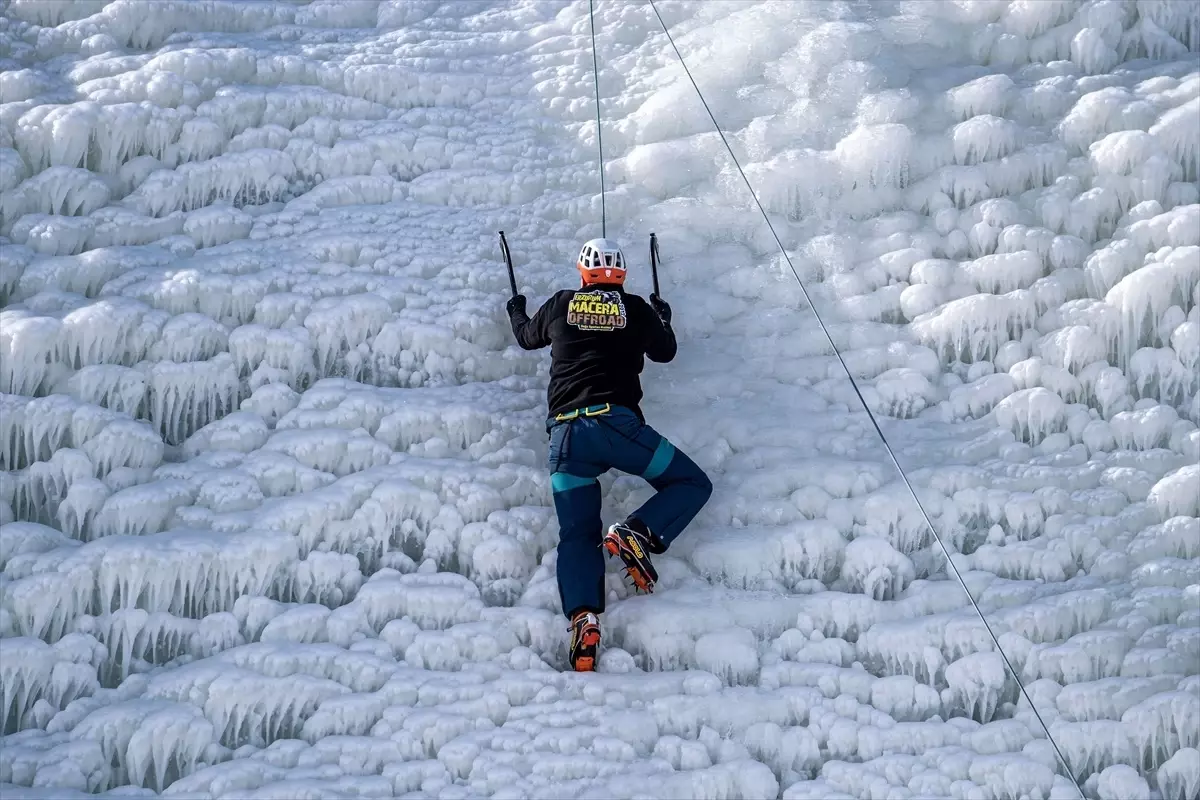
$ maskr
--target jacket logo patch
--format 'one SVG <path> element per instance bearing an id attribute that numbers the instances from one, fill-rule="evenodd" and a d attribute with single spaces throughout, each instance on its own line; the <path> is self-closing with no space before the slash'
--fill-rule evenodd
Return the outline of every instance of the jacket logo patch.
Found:
<path id="1" fill-rule="evenodd" d="M 594 331 L 611 331 L 625 328 L 627 319 L 626 311 L 620 292 L 598 290 L 576 292 L 569 302 L 567 314 L 567 322 L 581 330 Z"/>

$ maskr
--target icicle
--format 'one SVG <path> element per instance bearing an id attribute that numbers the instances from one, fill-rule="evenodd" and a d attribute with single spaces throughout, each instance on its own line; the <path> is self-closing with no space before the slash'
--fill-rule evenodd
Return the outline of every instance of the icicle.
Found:
<path id="1" fill-rule="evenodd" d="M 958 124 L 952 130 L 951 137 L 955 164 L 972 165 L 1001 158 L 1012 153 L 1021 146 L 1021 130 L 1017 125 L 1009 120 L 987 114 L 982 114 Z"/>
<path id="2" fill-rule="evenodd" d="M 82 448 L 95 464 L 97 475 L 102 477 L 113 470 L 122 467 L 128 467 L 139 470 L 155 468 L 162 463 L 165 448 L 162 440 L 144 421 L 118 418 L 109 423 L 94 436 L 81 443 Z"/>
<path id="3" fill-rule="evenodd" d="M 851 591 L 860 591 L 876 600 L 895 599 L 915 577 L 913 565 L 907 557 L 895 550 L 887 540 L 874 537 L 857 537 L 846 547 L 841 575 Z"/>
<path id="4" fill-rule="evenodd" d="M 1123 210 L 1119 196 L 1111 189 L 1099 184 L 1080 194 L 1069 202 L 1067 216 L 1063 226 L 1063 232 L 1087 241 L 1095 241 L 1111 235 Z"/>
<path id="5" fill-rule="evenodd" d="M 385 204 L 392 201 L 396 196 L 397 182 L 389 176 L 348 175 L 344 177 L 329 178 L 304 194 L 288 202 L 285 211 L 309 214 L 319 213 L 322 209 L 356 205 Z M 368 152 L 367 163 L 373 163 L 375 159 L 375 152 Z M 313 169 L 317 174 L 322 174 L 320 169 Z"/>
<path id="6" fill-rule="evenodd" d="M 106 499 L 93 524 L 94 535 L 98 537 L 111 535 L 140 536 L 164 530 L 171 520 L 176 508 L 192 504 L 196 492 L 186 483 L 175 480 L 158 480 L 118 491 Z"/>
<path id="7" fill-rule="evenodd" d="M 1163 763 L 1156 772 L 1157 784 L 1165 800 L 1183 800 L 1200 795 L 1200 751 L 1193 747 L 1178 749 L 1174 755 Z"/>
<path id="8" fill-rule="evenodd" d="M 180 362 L 205 361 L 226 350 L 228 338 L 228 331 L 225 326 L 202 314 L 194 313 L 184 313 L 172 318 L 163 325 L 158 339 L 147 355 L 150 360 Z"/>
<path id="9" fill-rule="evenodd" d="M 1126 363 L 1140 347 L 1153 343 L 1156 323 L 1170 306 L 1188 303 L 1190 295 L 1200 283 L 1200 270 L 1195 268 L 1200 259 L 1200 247 L 1188 246 L 1175 248 L 1163 261 L 1152 263 L 1125 277 L 1105 295 L 1105 301 L 1119 310 L 1122 316 L 1122 363 Z"/>
<path id="10" fill-rule="evenodd" d="M 35 252 L 45 255 L 54 256 L 78 254 L 87 249 L 97 223 L 90 218 L 57 216 L 36 213 L 23 215 L 12 228 L 11 235 L 14 242 L 25 245 Z"/>
<path id="11" fill-rule="evenodd" d="M 253 226 L 253 218 L 240 210 L 222 203 L 202 208 L 189 212 L 182 228 L 183 232 L 192 238 L 199 247 L 210 247 L 228 242 L 247 238 Z"/>
<path id="12" fill-rule="evenodd" d="M 378 334 L 383 325 L 392 318 L 393 314 L 390 304 L 376 295 L 365 294 L 349 297 L 317 301 L 303 323 L 315 340 L 318 373 L 322 375 L 329 375 L 335 364 L 343 354 Z"/>
<path id="13" fill-rule="evenodd" d="M 137 418 L 145 415 L 147 390 L 145 372 L 117 365 L 101 364 L 86 366 L 74 373 L 67 381 L 67 389 L 71 395 L 87 403 L 103 407 L 111 411 Z"/>
<path id="14" fill-rule="evenodd" d="M 89 148 L 100 119 L 100 106 L 91 102 L 82 102 L 69 105 L 41 105 L 30 110 L 17 121 L 13 137 L 17 148 L 29 163 L 34 174 L 39 173 L 51 166 L 86 167 Z"/>
<path id="15" fill-rule="evenodd" d="M 1035 310 L 1032 295 L 1025 290 L 1017 290 L 1004 295 L 976 295 L 949 302 L 931 314 L 912 323 L 911 329 L 921 342 L 938 352 L 940 357 L 950 360 L 959 359 L 970 361 L 991 359 L 1000 345 L 1012 339 L 1019 339 L 1023 331 L 1033 324 Z"/>
<path id="16" fill-rule="evenodd" d="M 59 571 L 30 575 L 13 581 L 6 589 L 20 635 L 32 636 L 51 642 L 56 641 L 69 631 L 70 624 L 90 606 L 96 589 L 96 582 L 91 570 L 66 558 Z M 45 597 L 55 597 L 56 602 L 50 605 L 45 602 Z"/>
<path id="17" fill-rule="evenodd" d="M 110 190 L 106 183 L 87 170 L 73 167 L 57 166 L 45 170 L 28 179 L 11 192 L 5 192 L 0 202 L 0 215 L 8 221 L 3 231 L 14 230 L 13 223 L 25 215 L 46 215 L 85 216 L 105 205 L 110 200 Z"/>
<path id="18" fill-rule="evenodd" d="M 24 444 L 23 448 L 29 462 L 49 460 L 56 450 L 80 440 L 72 434 L 72 419 L 80 406 L 78 402 L 64 395 L 52 395 L 47 397 L 30 400 L 24 406 L 23 434 Z"/>
<path id="19" fill-rule="evenodd" d="M 0 684 L 3 688 L 3 733 L 9 734 L 29 727 L 31 710 L 34 704 L 49 688 L 56 659 L 53 649 L 39 640 L 23 637 L 0 638 Z"/>
<path id="20" fill-rule="evenodd" d="M 88 541 L 92 538 L 91 533 L 92 522 L 111 493 L 107 485 L 97 479 L 82 479 L 72 483 L 57 511 L 57 521 L 61 530 L 74 539 Z"/>
<path id="21" fill-rule="evenodd" d="M 1200 49 L 1200 21 L 1190 8 L 1178 6 L 1170 0 L 1139 0 L 1138 5 L 1139 14 L 1156 25 L 1166 33 L 1193 52 Z"/>
<path id="22" fill-rule="evenodd" d="M 1059 126 L 1063 140 L 1078 151 L 1085 151 L 1091 143 L 1100 139 L 1108 133 L 1122 129 L 1122 113 L 1136 100 L 1129 91 L 1122 87 L 1106 87 L 1083 95 L 1063 119 Z"/>
<path id="23" fill-rule="evenodd" d="M 1200 467 L 1193 464 L 1182 467 L 1167 475 L 1151 489 L 1147 502 L 1158 509 L 1161 518 L 1165 520 L 1178 516 L 1200 516 Z"/>
<path id="24" fill-rule="evenodd" d="M 1007 75 L 989 75 L 961 85 L 947 92 L 947 100 L 955 116 L 960 120 L 966 120 L 979 115 L 993 115 L 997 117 L 1004 117 L 1012 101 L 1015 84 Z"/>
<path id="25" fill-rule="evenodd" d="M 151 418 L 156 428 L 168 443 L 179 444 L 195 431 L 235 409 L 239 399 L 239 383 L 232 359 L 228 353 L 221 353 L 209 361 L 180 364 L 168 361 L 160 362 L 150 368 L 150 404 Z"/>
<path id="26" fill-rule="evenodd" d="M 1195 375 L 1187 371 L 1171 348 L 1147 348 L 1138 349 L 1129 361 L 1128 375 L 1132 378 L 1137 397 L 1157 400 L 1169 405 L 1180 406 L 1188 394 L 1189 385 L 1194 383 Z"/>
<path id="27" fill-rule="evenodd" d="M 880 401 L 880 411 L 890 416 L 901 418 L 909 418 L 915 416 L 931 402 L 935 394 L 934 387 L 919 371 L 906 368 L 896 368 L 884 372 L 875 379 L 874 388 Z"/>
<path id="28" fill-rule="evenodd" d="M 190 705 L 172 704 L 172 706 L 146 715 L 141 721 L 137 730 L 130 736 L 125 751 L 126 766 L 131 783 L 158 791 L 162 790 L 179 778 L 192 772 L 216 739 L 213 724 L 203 717 L 200 710 Z"/>
<path id="29" fill-rule="evenodd" d="M 1093 75 L 1107 72 L 1117 65 L 1120 57 L 1097 28 L 1086 27 L 1081 30 L 1071 39 L 1070 48 L 1071 61 L 1078 65 L 1085 73 Z"/>
<path id="30" fill-rule="evenodd" d="M 271 368 L 283 371 L 287 379 L 287 385 L 294 388 L 304 388 L 318 375 L 309 328 L 293 327 L 273 329 L 257 324 L 240 326 L 230 333 L 228 342 L 229 350 L 239 374 L 248 375 L 264 364 Z M 259 313 L 256 307 L 256 318 Z M 318 342 L 322 341 L 318 335 Z"/>
<path id="31" fill-rule="evenodd" d="M 63 324 L 50 317 L 34 316 L 26 312 L 4 311 L 0 313 L 0 391 L 12 394 L 35 396 L 46 394 L 59 375 L 63 356 L 62 339 Z"/>
<path id="32" fill-rule="evenodd" d="M 1183 748 L 1196 748 L 1200 743 L 1200 711 L 1196 707 L 1194 699 L 1185 692 L 1174 691 L 1158 694 L 1131 708 L 1122 715 L 1121 722 L 1131 732 L 1140 761 L 1152 768 L 1158 768 L 1166 763 L 1169 756 Z"/>
<path id="33" fill-rule="evenodd" d="M 229 153 L 201 162 L 185 163 L 173 171 L 161 170 L 152 174 L 124 201 L 146 216 L 161 217 L 175 211 L 188 211 L 206 206 L 216 200 L 226 201 L 234 205 L 255 204 L 279 198 L 286 190 L 288 181 L 295 175 L 296 169 L 292 159 L 282 152 L 269 150 L 255 150 L 236 153 Z"/>
<path id="34" fill-rule="evenodd" d="M 166 315 L 154 311 L 144 303 L 132 299 L 115 297 L 101 299 L 68 314 L 62 322 L 64 354 L 75 368 L 96 364 L 110 363 L 132 366 L 145 356 L 143 337 L 149 334 L 155 335 L 167 319 Z M 154 331 L 143 331 L 147 325 L 152 326 Z"/>
<path id="35" fill-rule="evenodd" d="M 1066 325 L 1039 340 L 1035 346 L 1039 354 L 1047 363 L 1064 368 L 1078 376 L 1084 368 L 1094 363 L 1104 361 L 1108 354 L 1108 346 L 1104 338 L 1087 325 Z"/>
<path id="36" fill-rule="evenodd" d="M 985 755 L 969 759 L 969 776 L 974 785 L 990 787 L 997 797 L 1017 798 L 1036 797 L 1060 797 L 1054 790 L 1056 782 L 1062 780 L 1051 766 L 1027 754 L 1019 755 L 1007 753 L 999 755 Z"/>
<path id="37" fill-rule="evenodd" d="M 84 19 L 101 10 L 108 0 L 12 0 L 7 11 L 13 18 L 40 26 L 53 28 L 69 20 Z"/>
<path id="38" fill-rule="evenodd" d="M 28 398 L 18 395 L 0 394 L 0 469 L 10 472 L 23 468 L 37 459 L 37 454 L 27 451 L 24 432 L 25 426 L 25 416 Z"/>
<path id="39" fill-rule="evenodd" d="M 970 262 L 965 262 L 960 266 L 964 276 L 973 283 L 978 291 L 994 294 L 1002 294 L 1028 287 L 1044 275 L 1041 259 L 1031 252 L 1024 250 L 1016 253 L 1010 253 L 987 255 Z"/>
<path id="40" fill-rule="evenodd" d="M 1157 139 L 1159 143 L 1183 169 L 1183 180 L 1195 182 L 1200 179 L 1200 138 L 1196 135 L 1194 121 L 1200 113 L 1200 98 L 1195 98 L 1168 111 L 1149 130 L 1149 134 Z"/>
<path id="41" fill-rule="evenodd" d="M 19 518 L 48 523 L 54 520 L 60 503 L 67 493 L 69 486 L 76 481 L 91 478 L 92 464 L 79 450 L 65 448 L 56 450 L 49 461 L 41 461 L 31 465 L 22 477 L 13 502 L 13 511 Z"/>

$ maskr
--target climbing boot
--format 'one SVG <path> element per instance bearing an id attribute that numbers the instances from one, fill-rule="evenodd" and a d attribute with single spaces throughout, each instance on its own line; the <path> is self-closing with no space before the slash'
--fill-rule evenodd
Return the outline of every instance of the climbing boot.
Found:
<path id="1" fill-rule="evenodd" d="M 603 539 L 603 545 L 608 553 L 621 559 L 629 576 L 637 590 L 651 594 L 659 577 L 649 557 L 653 546 L 649 532 L 638 529 L 644 527 L 637 523 L 624 522 L 611 525 Z"/>
<path id="2" fill-rule="evenodd" d="M 598 617 L 594 613 L 587 611 L 579 611 L 571 619 L 570 626 L 569 661 L 571 666 L 575 671 L 584 672 L 594 671 L 597 662 L 598 646 L 601 638 L 601 634 Z"/>

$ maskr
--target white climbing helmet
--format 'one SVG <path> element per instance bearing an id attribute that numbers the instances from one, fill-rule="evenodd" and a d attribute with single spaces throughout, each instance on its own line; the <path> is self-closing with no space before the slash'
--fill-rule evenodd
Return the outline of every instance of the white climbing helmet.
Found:
<path id="1" fill-rule="evenodd" d="M 577 262 L 577 267 L 581 274 L 584 284 L 623 284 L 626 273 L 626 266 L 619 244 L 614 240 L 603 238 L 588 240 L 582 247 Z"/>

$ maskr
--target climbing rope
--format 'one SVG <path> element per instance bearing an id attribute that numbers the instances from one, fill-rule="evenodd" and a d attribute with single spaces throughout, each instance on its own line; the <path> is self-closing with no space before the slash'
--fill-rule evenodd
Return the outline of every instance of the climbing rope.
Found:
<path id="1" fill-rule="evenodd" d="M 921 513 L 929 529 L 944 555 L 947 563 L 988 632 L 1004 662 L 1051 744 L 1066 774 L 1073 782 L 1082 800 L 1086 800 L 1083 790 L 1050 732 L 1048 726 L 1038 711 L 1012 664 L 1001 646 L 998 638 L 969 589 L 895 454 L 880 425 L 865 399 L 826 325 L 811 298 L 793 263 L 719 124 L 700 90 L 653 0 L 648 0 L 651 7 L 698 96 L 766 223 L 782 255 L 789 267 L 831 347 L 847 376 L 854 391 L 868 416 L 896 469 Z"/>
<path id="2" fill-rule="evenodd" d="M 602 215 L 602 237 L 606 237 L 606 217 L 604 167 L 602 142 L 601 121 L 601 113 L 598 66 L 594 17 L 594 0 L 589 0 L 589 19 L 591 31 L 591 38 L 596 107 L 596 131 L 598 147 L 598 161 L 600 180 Z"/>

